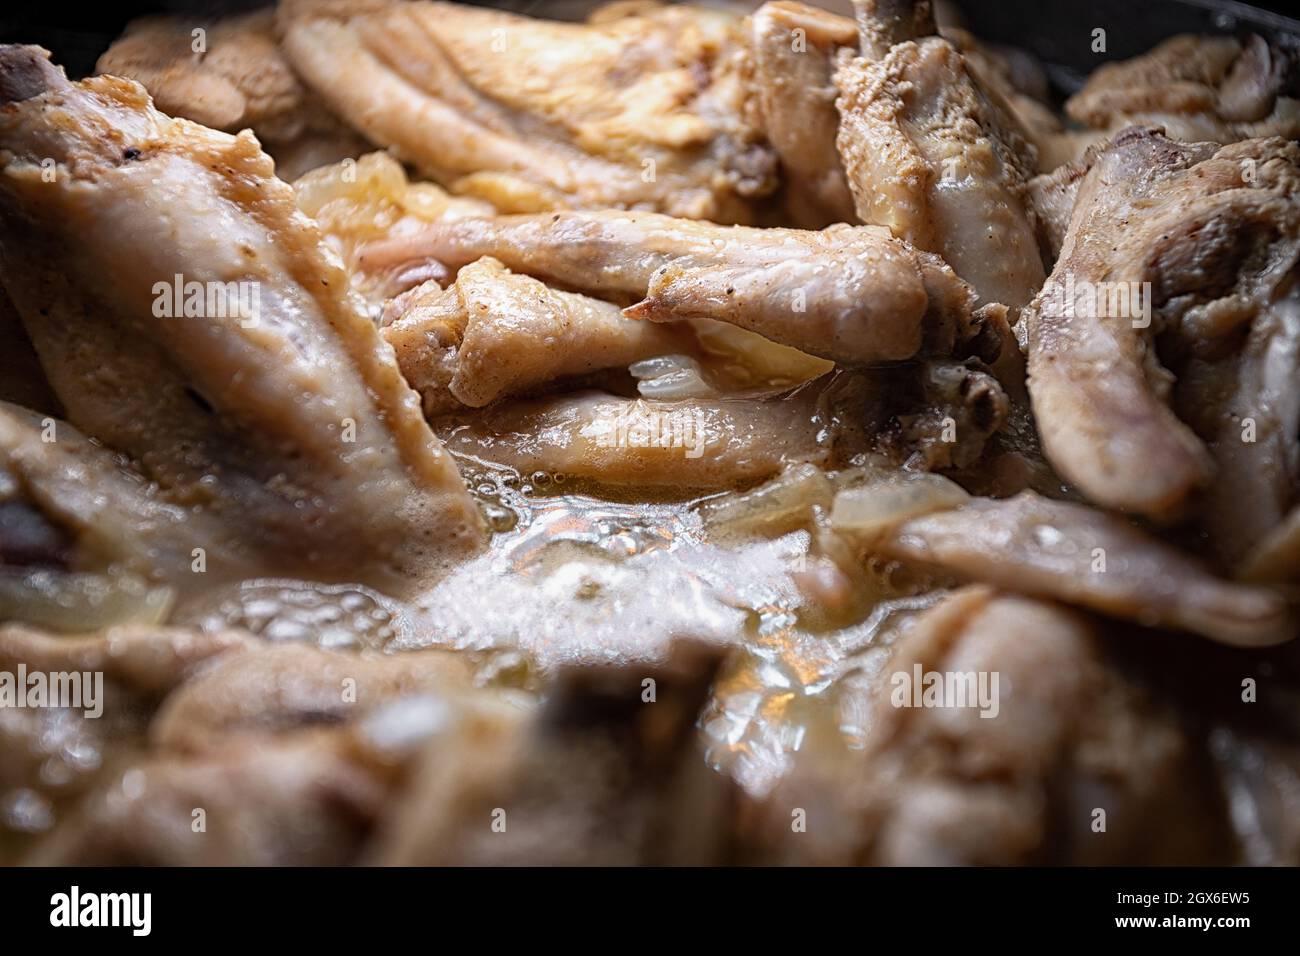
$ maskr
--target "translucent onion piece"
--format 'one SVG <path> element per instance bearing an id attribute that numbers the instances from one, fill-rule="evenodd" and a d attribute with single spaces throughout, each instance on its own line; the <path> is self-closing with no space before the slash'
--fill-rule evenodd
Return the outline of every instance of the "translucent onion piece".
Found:
<path id="1" fill-rule="evenodd" d="M 832 505 L 830 523 L 834 531 L 860 538 L 877 538 L 902 522 L 929 513 L 953 509 L 967 502 L 970 496 L 963 488 L 948 478 L 928 473 L 896 472 L 838 492 Z"/>
<path id="2" fill-rule="evenodd" d="M 347 160 L 311 171 L 297 180 L 294 185 L 298 206 L 309 216 L 317 216 L 327 203 L 340 199 L 351 199 L 376 203 L 383 200 L 400 201 L 407 186 L 406 176 L 400 164 L 384 153 L 370 153 L 357 160 Z"/>
<path id="3" fill-rule="evenodd" d="M 688 355 L 665 355 L 639 361 L 629 366 L 629 371 L 638 381 L 637 390 L 643 398 L 671 401 L 705 397 L 715 395 L 717 391 L 704 380 L 699 363 Z"/>
<path id="4" fill-rule="evenodd" d="M 158 625 L 166 619 L 175 595 L 170 588 L 151 585 L 142 578 L 129 574 L 110 575 L 87 573 L 74 573 L 43 568 L 0 571 L 0 622 L 14 621 L 49 630 L 64 632 L 87 632 L 124 624 Z"/>
<path id="5" fill-rule="evenodd" d="M 772 480 L 747 491 L 729 494 L 704 502 L 699 509 L 705 525 L 713 532 L 748 535 L 761 534 L 779 534 L 811 522 L 813 506 L 827 508 L 831 506 L 833 489 L 829 478 L 821 468 L 811 464 L 801 464 L 789 468 Z"/>
<path id="6" fill-rule="evenodd" d="M 791 347 L 773 342 L 751 331 L 711 319 L 699 318 L 690 320 L 702 346 L 720 367 L 721 371 L 741 387 L 788 387 L 817 378 L 833 369 L 834 363 L 808 354 Z"/>

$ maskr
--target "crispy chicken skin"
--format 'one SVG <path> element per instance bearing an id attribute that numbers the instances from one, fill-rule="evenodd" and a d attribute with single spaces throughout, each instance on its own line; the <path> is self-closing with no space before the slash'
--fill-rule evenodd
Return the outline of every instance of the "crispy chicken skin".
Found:
<path id="1" fill-rule="evenodd" d="M 1034 168 L 1033 151 L 1000 98 L 982 87 L 954 43 L 935 34 L 923 11 L 929 4 L 883 4 L 865 0 L 857 4 L 864 55 L 841 52 L 835 77 L 841 120 L 838 143 L 860 221 L 889 228 L 894 235 L 921 249 L 941 254 L 959 276 L 971 283 L 983 302 L 999 302 L 1016 311 L 1028 302 L 1043 283 L 1044 271 L 1031 219 L 1024 204 L 1024 186 Z"/>
<path id="2" fill-rule="evenodd" d="M 1257 445 L 1241 453 L 1243 417 L 1265 416 L 1265 435 L 1284 443 L 1289 412 L 1268 395 L 1277 388 L 1237 375 L 1241 389 L 1255 393 L 1224 405 L 1222 395 L 1185 412 L 1203 433 L 1199 438 L 1170 408 L 1172 376 L 1156 355 L 1156 335 L 1164 334 L 1163 352 L 1176 362 L 1187 355 L 1221 359 L 1236 354 L 1250 367 L 1269 367 L 1268 378 L 1281 374 L 1291 350 L 1285 344 L 1292 308 L 1287 299 L 1297 260 L 1297 147 L 1280 140 L 1254 140 L 1219 148 L 1212 144 L 1180 145 L 1151 130 L 1133 127 L 1098 152 L 1080 186 L 1071 221 L 1053 277 L 1028 312 L 1029 385 L 1045 451 L 1060 473 L 1100 504 L 1159 519 L 1176 517 L 1187 510 L 1195 493 L 1212 485 L 1221 499 L 1255 500 L 1243 484 L 1251 468 L 1267 469 Z M 1201 438 L 1216 442 L 1216 458 L 1255 453 L 1252 466 L 1217 469 Z"/>
<path id="3" fill-rule="evenodd" d="M 249 551 L 313 577 L 357 579 L 399 591 L 449 559 L 465 555 L 481 544 L 482 525 L 451 461 L 431 434 L 387 347 L 348 289 L 347 277 L 251 135 L 231 136 L 158 114 L 141 87 L 127 80 L 99 76 L 70 85 L 36 48 L 8 47 L 0 52 L 4 99 L 27 93 L 0 111 L 2 275 L 71 424 L 138 462 L 172 502 L 212 513 L 239 530 Z M 178 283 L 243 284 L 242 308 L 198 308 L 199 315 L 166 315 Z"/>
<path id="4" fill-rule="evenodd" d="M 905 360 L 924 352 L 943 354 L 987 348 L 997 315 L 972 312 L 972 293 L 937 256 L 921 253 L 877 227 L 833 226 L 821 231 L 728 227 L 647 213 L 569 212 L 438 223 L 408 237 L 372 244 L 359 253 L 361 268 L 378 270 L 431 259 L 455 268 L 489 255 L 513 269 L 606 299 L 635 303 L 626 314 L 659 322 L 702 317 L 730 323 L 806 352 L 844 363 L 865 364 Z"/>
<path id="5" fill-rule="evenodd" d="M 403 376 L 421 393 L 426 415 L 462 407 L 480 408 L 505 395 L 517 394 L 601 369 L 625 367 L 641 359 L 689 351 L 696 346 L 689 330 L 670 325 L 642 322 L 626 317 L 617 305 L 586 296 L 552 289 L 537 279 L 512 273 L 496 260 L 486 257 L 461 268 L 453 285 L 444 290 L 431 281 L 388 303 L 382 335 L 394 347 Z"/>
<path id="6" fill-rule="evenodd" d="M 689 7 L 652 7 L 588 24 L 565 24 L 450 3 L 373 0 L 360 4 L 323 0 L 286 0 L 277 11 L 284 53 L 305 82 L 362 134 L 456 191 L 482 196 L 505 211 L 528 211 L 563 207 L 651 209 L 675 215 L 724 221 L 748 221 L 754 202 L 776 189 L 775 160 L 758 133 L 743 121 L 745 88 L 740 78 L 738 21 L 730 14 Z"/>

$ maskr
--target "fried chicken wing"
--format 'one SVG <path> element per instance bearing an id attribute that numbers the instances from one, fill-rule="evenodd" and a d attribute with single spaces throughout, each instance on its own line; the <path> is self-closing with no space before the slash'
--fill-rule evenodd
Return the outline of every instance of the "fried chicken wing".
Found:
<path id="1" fill-rule="evenodd" d="M 814 229 L 838 222 L 857 222 L 854 203 L 836 145 L 840 119 L 835 103 L 837 94 L 833 81 L 836 50 L 857 46 L 857 31 L 852 21 L 792 0 L 778 0 L 762 5 L 748 20 L 750 81 L 757 95 L 755 104 L 764 134 L 780 160 L 785 195 L 783 204 L 794 225 Z"/>
<path id="2" fill-rule="evenodd" d="M 895 559 L 935 564 L 970 579 L 1036 597 L 1052 598 L 1148 625 L 1175 627 L 1241 646 L 1262 646 L 1292 640 L 1297 630 L 1282 597 L 1270 590 L 1220 580 L 1193 560 L 1117 518 L 1077 504 L 1052 501 L 1027 491 L 1007 500 L 974 499 L 956 509 L 915 517 L 900 523 L 875 546 L 879 552 Z"/>
<path id="3" fill-rule="evenodd" d="M 453 415 L 434 420 L 435 429 L 453 455 L 511 468 L 522 474 L 559 474 L 610 487 L 641 487 L 662 490 L 713 490 L 734 488 L 774 475 L 788 463 L 804 461 L 829 462 L 837 435 L 829 411 L 821 401 L 827 383 L 810 383 L 788 395 L 766 398 L 727 397 L 669 402 L 622 398 L 596 392 L 581 392 L 556 398 L 518 401 L 494 406 L 469 418 Z"/>
<path id="4" fill-rule="evenodd" d="M 218 20 L 180 16 L 135 21 L 86 80 L 70 82 L 39 47 L 0 46 L 0 863 L 106 865 L 1251 864 L 1295 862 L 1300 783 L 1300 488 L 1300 145 L 1285 139 L 1300 123 L 1297 57 L 1282 41 L 1183 38 L 1095 73 L 1061 125 L 1034 55 L 936 26 L 928 0 L 855 0 L 853 19 L 789 0 L 698 7 L 641 0 L 547 8 L 551 21 L 436 0 L 282 0 L 277 9 Z"/>
<path id="5" fill-rule="evenodd" d="M 436 737 L 425 751 L 396 815 L 371 852 L 371 861 L 391 865 L 699 865 L 726 861 L 731 848 L 729 818 L 735 794 L 733 783 L 704 765 L 696 732 L 697 717 L 723 656 L 719 648 L 680 642 L 665 661 L 622 666 L 570 668 L 558 676 L 554 694 L 530 721 L 468 728 Z"/>
<path id="6" fill-rule="evenodd" d="M 1129 125 L 1161 126 L 1170 138 L 1186 142 L 1212 141 L 1225 144 L 1245 139 L 1271 136 L 1300 137 L 1300 60 L 1295 51 L 1253 34 L 1244 38 L 1179 35 L 1163 42 L 1149 52 L 1129 60 L 1101 65 L 1090 75 L 1087 84 L 1066 103 L 1066 112 L 1077 122 L 1111 135 Z"/>
<path id="7" fill-rule="evenodd" d="M 558 380 L 608 368 L 625 367 L 639 360 L 694 350 L 694 338 L 688 329 L 630 319 L 616 305 L 579 294 L 553 290 L 537 279 L 514 274 L 489 256 L 461 268 L 453 285 L 445 290 L 430 282 L 389 303 L 382 335 L 393 346 L 404 376 L 422 395 L 426 415 L 461 407 L 480 408 L 503 396 L 524 392 Z"/>
<path id="8" fill-rule="evenodd" d="M 894 235 L 922 249 L 942 255 L 960 277 L 971 283 L 983 302 L 1000 302 L 1015 311 L 1027 304 L 1043 283 L 1044 271 L 1033 226 L 1024 201 L 1025 184 L 1035 167 L 1033 152 L 1006 106 L 978 82 L 954 43 L 935 34 L 924 3 L 879 4 L 865 0 L 857 4 L 864 54 L 841 52 L 835 77 L 841 121 L 838 142 L 860 221 L 889 228 Z"/>
<path id="9" fill-rule="evenodd" d="M 1164 355 L 1220 358 L 1235 354 L 1257 357 L 1247 363 L 1286 364 L 1290 307 L 1286 301 L 1297 257 L 1297 148 L 1280 140 L 1254 140 L 1220 149 L 1212 144 L 1180 145 L 1151 130 L 1132 128 L 1099 152 L 1081 184 L 1062 252 L 1050 281 L 1027 314 L 1030 390 L 1047 455 L 1063 476 L 1098 503 L 1165 520 L 1186 511 L 1195 492 L 1209 486 L 1220 487 L 1219 500 L 1255 501 L 1257 494 L 1244 494 L 1242 468 L 1234 480 L 1227 456 L 1240 452 L 1243 403 L 1269 419 L 1264 432 L 1285 443 L 1287 413 L 1263 378 L 1241 383 L 1255 395 L 1224 404 L 1222 396 L 1189 401 L 1188 421 L 1200 422 L 1200 438 L 1170 407 L 1173 378 L 1156 353 L 1156 334 L 1165 333 Z M 1202 439 L 1216 441 L 1225 465 L 1216 469 Z M 1237 344 L 1254 327 L 1259 341 L 1242 353 Z M 1189 377 L 1183 394 L 1193 394 L 1204 374 Z M 1262 477 L 1271 473 L 1258 456 L 1252 465 Z"/>
<path id="10" fill-rule="evenodd" d="M 366 580 L 398 591 L 432 572 L 438 561 L 466 554 L 481 543 L 482 523 L 452 464 L 419 414 L 417 397 L 402 380 L 391 353 L 348 289 L 347 276 L 250 134 L 234 137 L 160 115 L 133 81 L 97 76 L 72 85 L 35 48 L 7 47 L 0 54 L 7 78 L 0 99 L 11 100 L 0 115 L 0 227 L 4 228 L 0 272 L 72 424 L 137 461 L 174 504 L 201 509 L 240 529 L 245 548 L 312 576 Z"/>
<path id="11" fill-rule="evenodd" d="M 301 83 L 278 46 L 274 28 L 274 10 L 268 9 L 212 22 L 191 17 L 148 17 L 130 23 L 123 35 L 98 59 L 97 72 L 135 79 L 148 90 L 158 110 L 171 116 L 187 118 L 210 128 L 233 133 L 246 128 L 254 129 L 266 150 L 277 160 L 277 174 L 288 181 L 315 167 L 364 152 L 366 143 L 334 116 Z"/>
<path id="12" fill-rule="evenodd" d="M 874 683 L 865 740 L 860 748 L 825 755 L 807 747 L 790 777 L 764 803 L 776 858 L 786 862 L 937 865 L 1110 864 L 1228 858 L 1226 822 L 1217 806 L 1191 729 L 1161 694 L 1119 670 L 1090 620 L 1053 605 L 977 587 L 956 592 L 916 619 L 898 639 Z M 942 695 L 935 704 L 923 705 L 921 681 L 955 676 L 968 680 L 964 705 Z M 790 807 L 803 807 L 820 825 L 790 839 Z M 1100 808 L 1108 823 L 1103 840 L 1093 828 Z"/>
<path id="13" fill-rule="evenodd" d="M 238 740 L 229 747 L 197 755 L 157 754 L 115 768 L 116 775 L 84 800 L 73 816 L 22 860 L 25 865 L 152 866 L 338 866 L 356 862 L 382 805 L 386 790 L 375 776 L 361 771 L 342 745 L 329 736 L 277 740 Z M 195 809 L 203 811 L 204 828 L 196 828 Z"/>
<path id="14" fill-rule="evenodd" d="M 360 5 L 327 0 L 286 0 L 277 11 L 284 53 L 305 82 L 362 134 L 458 192 L 482 196 L 503 210 L 523 212 L 564 207 L 649 209 L 681 216 L 726 221 L 749 221 L 753 203 L 776 189 L 775 160 L 758 132 L 743 121 L 745 89 L 737 56 L 742 44 L 738 21 L 731 14 L 688 7 L 653 7 L 587 24 L 566 24 L 449 3 L 372 0 Z"/>
<path id="15" fill-rule="evenodd" d="M 95 623 L 104 626 L 138 620 L 154 623 L 166 613 L 177 593 L 193 592 L 207 582 L 193 571 L 193 548 L 201 549 L 217 577 L 243 566 L 235 535 L 209 516 L 192 514 L 159 496 L 158 489 L 121 459 L 87 439 L 65 422 L 0 402 L 0 619 L 15 619 L 56 630 L 83 630 Z"/>
<path id="16" fill-rule="evenodd" d="M 905 360 L 924 352 L 949 354 L 987 349 L 999 315 L 972 311 L 972 293 L 937 256 L 917 252 L 879 227 L 833 226 L 820 232 L 721 226 L 652 214 L 572 212 L 438 223 L 405 238 L 371 244 L 358 256 L 362 268 L 379 270 L 431 259 L 455 269 L 488 254 L 512 268 L 601 298 L 636 303 L 625 314 L 655 322 L 704 317 L 731 323 L 783 344 L 836 361 L 863 364 Z"/>
<path id="17" fill-rule="evenodd" d="M 80 701 L 82 706 L 0 707 L 0 746 L 6 757 L 0 764 L 0 804 L 6 808 L 0 859 L 8 863 L 23 844 L 42 839 L 56 822 L 71 814 L 75 799 L 102 786 L 119 760 L 129 759 L 141 749 L 149 722 L 164 697 L 208 663 L 226 654 L 238 653 L 250 644 L 250 637 L 233 631 L 196 632 L 181 628 L 122 626 L 92 633 L 56 634 L 17 625 L 0 626 L 0 670 L 10 676 L 25 667 L 30 673 L 100 675 Z M 20 813 L 13 810 L 26 802 L 27 809 Z M 23 838 L 18 846 L 12 841 L 15 834 Z"/>
<path id="18" fill-rule="evenodd" d="M 1295 386 L 1300 377 L 1300 289 L 1295 284 L 1294 258 L 1298 249 L 1293 239 L 1290 249 L 1282 253 L 1293 263 L 1273 261 L 1265 269 L 1276 272 L 1292 264 L 1291 288 L 1255 314 L 1236 353 L 1216 358 L 1194 358 L 1179 366 L 1179 380 L 1174 391 L 1175 407 L 1205 441 L 1216 471 L 1207 491 L 1200 524 L 1225 567 L 1236 567 L 1254 548 L 1275 549 L 1284 538 L 1273 544 L 1265 543 L 1285 527 L 1287 516 L 1300 499 L 1300 390 Z"/>

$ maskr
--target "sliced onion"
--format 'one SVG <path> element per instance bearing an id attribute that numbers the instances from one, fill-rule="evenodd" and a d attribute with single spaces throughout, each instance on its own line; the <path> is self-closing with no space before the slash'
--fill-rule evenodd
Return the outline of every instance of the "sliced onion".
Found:
<path id="1" fill-rule="evenodd" d="M 310 171 L 295 181 L 294 186 L 298 206 L 307 215 L 315 217 L 330 202 L 341 199 L 376 202 L 384 199 L 400 201 L 408 183 L 403 168 L 391 157 L 379 151 L 362 156 L 356 160 L 347 160 Z"/>
<path id="2" fill-rule="evenodd" d="M 810 522 L 813 506 L 830 507 L 833 489 L 829 478 L 823 470 L 812 464 L 790 466 L 777 477 L 746 492 L 729 494 L 706 502 L 700 506 L 700 514 L 706 525 L 713 531 L 740 534 L 776 534 Z"/>
<path id="3" fill-rule="evenodd" d="M 786 387 L 812 380 L 832 370 L 834 363 L 772 341 L 754 332 L 715 320 L 698 318 L 690 321 L 703 348 L 712 355 L 727 376 L 736 380 L 737 385 L 743 387 Z"/>
<path id="4" fill-rule="evenodd" d="M 152 625 L 164 622 L 171 608 L 174 594 L 170 588 L 152 585 L 140 577 L 129 574 L 110 575 L 87 573 L 77 573 L 41 568 L 37 569 L 11 569 L 0 572 L 0 622 L 13 621 L 60 632 L 87 632 L 124 624 Z"/>
<path id="5" fill-rule="evenodd" d="M 832 530 L 859 538 L 877 538 L 902 522 L 928 513 L 950 510 L 967 502 L 970 496 L 960 485 L 940 475 L 899 471 L 870 479 L 866 483 L 841 490 L 835 496 L 830 518 Z"/>
<path id="6" fill-rule="evenodd" d="M 689 356 L 676 354 L 655 357 L 636 362 L 629 366 L 629 371 L 638 381 L 637 388 L 642 397 L 655 400 L 674 401 L 711 396 L 717 393 L 704 379 L 699 363 Z"/>

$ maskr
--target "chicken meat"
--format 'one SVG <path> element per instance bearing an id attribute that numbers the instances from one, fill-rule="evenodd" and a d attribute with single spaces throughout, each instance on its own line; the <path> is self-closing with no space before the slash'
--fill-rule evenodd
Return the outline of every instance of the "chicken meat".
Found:
<path id="1" fill-rule="evenodd" d="M 602 298 L 631 304 L 625 315 L 655 321 L 706 318 L 727 322 L 808 353 L 844 363 L 867 364 L 906 360 L 922 354 L 974 354 L 995 358 L 1006 316 L 995 306 L 975 310 L 972 291 L 935 255 L 919 252 L 881 228 L 840 225 L 817 231 L 729 227 L 647 213 L 569 212 L 443 221 L 406 237 L 372 243 L 358 254 L 362 269 L 383 270 L 432 259 L 452 269 L 489 255 L 515 270 Z"/>
<path id="2" fill-rule="evenodd" d="M 726 222 L 750 221 L 755 203 L 776 189 L 776 161 L 760 132 L 744 122 L 740 20 L 725 12 L 682 6 L 640 8 L 601 16 L 586 24 L 559 23 L 452 3 L 372 0 L 359 4 L 325 0 L 284 0 L 276 10 L 283 52 L 299 76 L 339 115 L 368 138 L 457 192 L 486 198 L 501 210 L 523 212 L 556 208 L 634 208 Z"/>
<path id="3" fill-rule="evenodd" d="M 70 84 L 37 47 L 0 49 L 0 233 L 0 273 L 71 424 L 134 460 L 174 505 L 210 514 L 238 531 L 252 569 L 265 559 L 312 577 L 358 579 L 396 592 L 481 545 L 483 523 L 450 460 L 419 413 L 418 397 L 402 379 L 392 354 L 348 287 L 347 275 L 249 133 L 232 136 L 161 115 L 134 81 L 101 76 Z"/>
<path id="4" fill-rule="evenodd" d="M 838 142 L 860 221 L 885 227 L 917 248 L 942 255 L 959 276 L 971 284 L 982 301 L 1000 303 L 1015 311 L 1026 305 L 1040 288 L 1045 275 L 1032 218 L 1025 201 L 1025 184 L 1037 166 L 1033 151 L 1010 111 L 995 92 L 983 87 L 957 47 L 936 32 L 926 3 L 881 3 L 865 0 L 857 3 L 863 53 L 841 52 L 835 77 L 841 121 Z"/>

